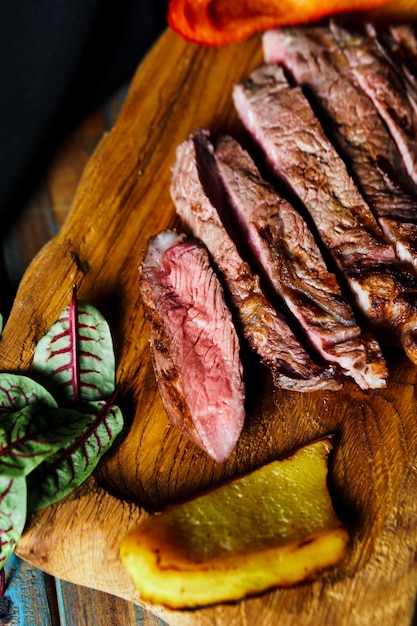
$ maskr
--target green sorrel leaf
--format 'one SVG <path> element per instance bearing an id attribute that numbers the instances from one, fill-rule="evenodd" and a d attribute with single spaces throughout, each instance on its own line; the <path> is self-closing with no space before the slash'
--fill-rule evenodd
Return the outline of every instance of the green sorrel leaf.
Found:
<path id="1" fill-rule="evenodd" d="M 56 407 L 57 403 L 50 393 L 41 385 L 29 377 L 24 375 L 7 373 L 0 373 L 0 425 L 2 421 L 2 414 L 16 411 L 30 405 L 42 405 L 50 407 Z"/>
<path id="2" fill-rule="evenodd" d="M 117 406 L 102 401 L 90 404 L 90 424 L 85 433 L 66 449 L 60 451 L 43 463 L 28 476 L 28 504 L 29 510 L 37 510 L 55 502 L 69 493 L 78 486 L 92 473 L 101 457 L 111 446 L 114 440 L 123 428 L 123 419 L 121 411 Z"/>
<path id="3" fill-rule="evenodd" d="M 14 413 L 3 415 L 0 424 L 0 474 L 14 477 L 25 476 L 46 459 L 64 446 L 73 441 L 85 431 L 91 421 L 90 416 L 86 416 L 74 410 L 41 407 L 37 405 L 31 404 Z"/>
<path id="4" fill-rule="evenodd" d="M 0 474 L 0 569 L 3 568 L 8 558 L 14 551 L 16 545 L 23 531 L 26 519 L 26 479 L 22 477 L 13 479 Z"/>
<path id="5" fill-rule="evenodd" d="M 56 387 L 64 401 L 76 403 L 89 402 L 106 399 L 113 393 L 115 385 L 115 362 L 112 338 L 108 324 L 100 312 L 88 303 L 78 302 L 74 293 L 71 304 L 63 310 L 57 321 L 48 331 L 46 335 L 39 341 L 34 354 L 34 366 L 35 372 L 49 378 Z"/>

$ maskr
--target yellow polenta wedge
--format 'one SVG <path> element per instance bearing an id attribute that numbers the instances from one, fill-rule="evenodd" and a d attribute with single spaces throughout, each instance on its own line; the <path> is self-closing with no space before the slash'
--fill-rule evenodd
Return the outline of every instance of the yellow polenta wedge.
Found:
<path id="1" fill-rule="evenodd" d="M 121 559 L 144 600 L 177 608 L 192 607 L 240 599 L 276 586 L 289 586 L 312 577 L 319 571 L 335 564 L 345 556 L 349 535 L 335 514 L 327 487 L 328 456 L 332 448 L 331 439 L 325 438 L 301 448 L 290 457 L 266 465 L 183 503 L 169 506 L 160 514 L 152 515 L 131 531 L 123 541 L 120 553 Z"/>

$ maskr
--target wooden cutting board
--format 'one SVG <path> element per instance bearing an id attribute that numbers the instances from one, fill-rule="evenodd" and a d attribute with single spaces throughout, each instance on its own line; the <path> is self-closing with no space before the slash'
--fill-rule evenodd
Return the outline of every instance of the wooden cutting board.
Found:
<path id="1" fill-rule="evenodd" d="M 30 367 L 35 344 L 70 300 L 73 283 L 77 284 L 79 297 L 99 307 L 110 322 L 114 337 L 121 388 L 120 402 L 128 424 L 125 432 L 91 479 L 62 501 L 32 516 L 17 549 L 17 555 L 54 576 L 141 603 L 118 557 L 119 544 L 127 531 L 150 512 L 271 460 L 328 432 L 336 433 L 336 444 L 330 467 L 329 486 L 336 509 L 351 531 L 352 539 L 347 560 L 312 582 L 290 589 L 278 589 L 239 603 L 212 607 L 190 612 L 150 608 L 170 624 L 235 625 L 363 624 L 408 625 L 413 620 L 417 583 L 417 428 L 415 392 L 417 369 L 401 355 L 389 355 L 390 381 L 386 390 L 364 392 L 348 381 L 342 391 L 302 394 L 271 390 L 269 374 L 251 362 L 246 426 L 235 452 L 225 464 L 217 465 L 168 424 L 157 392 L 148 351 L 148 330 L 144 321 L 138 289 L 138 269 L 148 237 L 163 229 L 177 225 L 169 192 L 170 170 L 175 158 L 175 149 L 197 126 L 239 134 L 242 130 L 232 107 L 231 87 L 263 61 L 260 37 L 219 49 L 209 49 L 187 43 L 167 30 L 138 69 L 116 127 L 103 138 L 85 170 L 69 216 L 59 234 L 41 250 L 25 274 L 0 344 L 0 369 L 21 371 Z"/>

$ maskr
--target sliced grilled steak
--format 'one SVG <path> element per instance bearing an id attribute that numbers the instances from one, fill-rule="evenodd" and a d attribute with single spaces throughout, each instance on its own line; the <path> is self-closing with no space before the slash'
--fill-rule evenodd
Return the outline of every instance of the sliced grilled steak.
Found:
<path id="1" fill-rule="evenodd" d="M 416 238 L 417 234 L 417 201 L 413 184 L 405 173 L 403 161 L 393 140 L 372 102 L 351 80 L 349 67 L 344 56 L 328 28 L 320 27 L 304 28 L 285 28 L 265 33 L 263 40 L 265 59 L 270 63 L 281 63 L 296 82 L 305 88 L 311 100 L 328 122 L 328 131 L 335 144 L 343 155 L 356 182 L 387 236 L 394 243 L 399 259 L 412 263 L 417 270 Z"/>
<path id="2" fill-rule="evenodd" d="M 215 155 L 231 204 L 238 218 L 242 237 L 247 240 L 271 288 L 285 303 L 303 330 L 307 338 L 324 360 L 338 365 L 346 376 L 351 376 L 362 389 L 383 387 L 386 383 L 387 369 L 379 344 L 372 338 L 363 336 L 348 302 L 342 295 L 335 275 L 329 272 L 319 248 L 306 222 L 287 200 L 280 196 L 273 187 L 264 180 L 250 155 L 232 137 L 223 137 L 215 145 Z"/>
<path id="3" fill-rule="evenodd" d="M 165 231 L 150 240 L 140 271 L 140 288 L 146 317 L 149 321 L 151 330 L 150 341 L 152 359 L 162 401 L 169 418 L 179 429 L 218 462 L 226 460 L 234 448 L 244 423 L 244 386 L 239 352 L 240 346 L 230 313 L 225 303 L 222 288 L 211 266 L 207 251 L 200 243 L 189 241 L 171 231 Z"/>
<path id="4" fill-rule="evenodd" d="M 374 329 L 392 335 L 402 344 L 411 360 L 417 363 L 417 294 L 412 267 L 399 263 L 392 246 L 387 243 L 370 210 L 349 175 L 344 163 L 328 139 L 300 87 L 290 87 L 281 68 L 276 65 L 265 65 L 254 71 L 246 82 L 235 86 L 234 101 L 240 117 L 254 138 L 262 148 L 273 171 L 294 190 L 304 204 L 313 220 L 322 240 L 343 272 L 358 305 Z"/>
<path id="5" fill-rule="evenodd" d="M 388 28 L 377 28 L 372 24 L 367 24 L 367 32 L 375 38 L 375 42 L 379 47 L 380 51 L 393 65 L 403 81 L 413 106 L 417 111 L 417 38 L 415 30 L 410 24 L 394 25 Z"/>
<path id="6" fill-rule="evenodd" d="M 404 163 L 409 174 L 413 181 L 417 184 L 417 120 L 416 111 L 410 99 L 404 84 L 388 59 L 382 54 L 374 37 L 357 35 L 339 26 L 335 22 L 331 22 L 332 31 L 335 38 L 346 58 L 353 76 L 357 83 L 369 97 L 375 105 L 379 113 L 389 129 L 403 157 Z"/>
<path id="7" fill-rule="evenodd" d="M 196 237 L 204 241 L 226 285 L 243 333 L 250 346 L 260 357 L 263 363 L 271 369 L 274 383 L 278 387 L 302 392 L 320 389 L 337 389 L 341 384 L 335 380 L 335 367 L 325 367 L 314 362 L 295 336 L 285 320 L 273 307 L 262 292 L 258 276 L 252 274 L 248 264 L 243 261 L 222 222 L 216 209 L 205 192 L 200 179 L 198 161 L 205 172 L 206 177 L 214 176 L 215 163 L 212 153 L 212 147 L 204 131 L 196 131 L 192 137 L 177 147 L 177 156 L 172 175 L 171 193 L 177 212 L 190 232 Z M 219 189 L 218 184 L 213 180 L 212 187 Z"/>
<path id="8" fill-rule="evenodd" d="M 414 103 L 417 103 L 417 34 L 415 28 L 409 24 L 404 24 L 400 25 L 394 25 L 389 28 L 390 38 L 382 33 L 382 41 L 389 50 L 396 66 L 401 68 L 402 75 L 405 79 L 408 87 L 413 98 Z"/>

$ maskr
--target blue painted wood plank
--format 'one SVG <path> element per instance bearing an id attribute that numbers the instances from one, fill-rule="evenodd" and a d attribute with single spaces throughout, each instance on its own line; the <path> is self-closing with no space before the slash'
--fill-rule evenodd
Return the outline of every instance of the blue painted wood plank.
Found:
<path id="1" fill-rule="evenodd" d="M 12 554 L 5 566 L 6 585 L 4 595 L 0 599 L 0 624 L 6 626 L 56 626 L 59 622 L 58 611 L 55 592 L 54 579 L 26 563 Z"/>
<path id="2" fill-rule="evenodd" d="M 112 595 L 77 585 L 73 585 L 64 581 L 56 580 L 57 596 L 60 617 L 62 626 L 74 626 L 80 624 L 84 626 L 108 626 L 113 624 L 122 626 L 168 626 L 165 621 L 136 605 Z"/>

